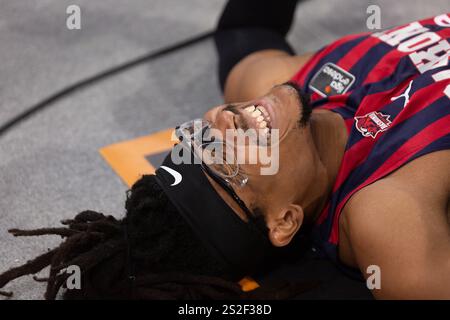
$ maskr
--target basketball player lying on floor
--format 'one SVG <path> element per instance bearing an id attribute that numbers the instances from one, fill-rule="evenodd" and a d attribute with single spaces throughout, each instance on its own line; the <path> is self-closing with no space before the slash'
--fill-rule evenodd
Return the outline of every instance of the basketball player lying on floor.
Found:
<path id="1" fill-rule="evenodd" d="M 450 298 L 450 237 L 449 214 L 450 182 L 450 78 L 449 57 L 450 17 L 445 14 L 373 34 L 350 35 L 336 41 L 313 54 L 294 56 L 284 38 L 291 22 L 295 0 L 259 13 L 268 16 L 281 12 L 289 17 L 278 25 L 243 27 L 240 22 L 254 24 L 275 19 L 248 19 L 243 12 L 237 21 L 230 21 L 229 14 L 242 4 L 231 0 L 225 8 L 216 38 L 220 61 L 220 73 L 226 104 L 213 108 L 204 115 L 202 129 L 213 128 L 221 131 L 254 128 L 266 135 L 279 131 L 279 170 L 273 175 L 260 175 L 261 164 L 175 164 L 169 154 L 154 175 L 143 176 L 130 190 L 126 204 L 126 218 L 119 220 L 91 211 L 80 213 L 75 219 L 65 222 L 66 228 L 31 230 L 10 230 L 15 235 L 57 234 L 67 238 L 61 245 L 24 265 L 10 270 L 0 276 L 0 287 L 19 276 L 35 273 L 51 264 L 46 297 L 52 300 L 69 275 L 63 272 L 69 265 L 78 265 L 82 272 L 82 290 L 65 290 L 64 298 L 246 298 L 263 297 L 282 298 L 292 296 L 293 286 L 242 292 L 236 281 L 278 261 L 282 248 L 288 246 L 297 235 L 307 233 L 313 238 L 317 251 L 328 257 L 345 272 L 368 277 L 367 270 L 379 270 L 380 284 L 372 292 L 376 298 Z M 185 137 L 182 142 L 197 154 L 196 142 Z M 179 128 L 190 130 L 189 122 Z"/>

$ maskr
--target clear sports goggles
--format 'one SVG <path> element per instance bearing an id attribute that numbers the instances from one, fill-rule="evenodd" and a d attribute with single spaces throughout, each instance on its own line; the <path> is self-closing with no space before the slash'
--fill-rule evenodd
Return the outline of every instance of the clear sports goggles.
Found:
<path id="1" fill-rule="evenodd" d="M 203 170 L 215 181 L 230 195 L 243 211 L 250 222 L 255 218 L 254 213 L 250 210 L 242 199 L 236 193 L 232 186 L 244 187 L 248 181 L 248 177 L 239 171 L 239 164 L 235 161 L 231 161 L 226 157 L 227 147 L 225 142 L 216 139 L 211 133 L 212 128 L 210 123 L 202 119 L 195 119 L 187 122 L 177 127 L 176 132 L 180 142 L 185 147 L 196 156 L 202 156 L 201 163 Z M 222 156 L 216 157 L 215 153 Z"/>
<path id="2" fill-rule="evenodd" d="M 222 140 L 218 131 L 212 127 L 209 121 L 202 119 L 195 119 L 182 124 L 176 128 L 176 134 L 181 143 L 189 149 L 195 156 L 200 158 L 202 166 L 208 172 L 218 177 L 235 186 L 242 187 L 248 182 L 248 177 L 240 171 L 236 148 Z"/>

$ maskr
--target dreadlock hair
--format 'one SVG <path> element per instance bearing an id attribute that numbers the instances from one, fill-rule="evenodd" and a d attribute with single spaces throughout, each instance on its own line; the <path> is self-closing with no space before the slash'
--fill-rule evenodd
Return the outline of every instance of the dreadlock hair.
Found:
<path id="1" fill-rule="evenodd" d="M 29 261 L 25 264 L 11 269 L 0 275 L 0 289 L 16 278 L 30 274 L 35 274 L 50 265 L 49 277 L 45 279 L 34 278 L 38 281 L 47 281 L 45 299 L 55 299 L 60 289 L 65 287 L 66 282 L 70 275 L 65 270 L 73 264 L 81 269 L 81 289 L 64 290 L 63 299 L 229 299 L 252 298 L 287 298 L 295 292 L 304 291 L 309 285 L 296 286 L 283 284 L 283 290 L 270 290 L 260 289 L 247 293 L 242 291 L 236 280 L 230 277 L 227 268 L 207 250 L 165 195 L 157 183 L 154 175 L 145 175 L 127 192 L 126 209 L 126 217 L 120 220 L 94 211 L 83 211 L 72 219 L 62 221 L 64 227 L 29 230 L 12 229 L 8 231 L 15 236 L 27 236 L 58 235 L 65 239 L 59 246 Z M 0 291 L 1 295 L 12 296 L 10 292 Z"/>

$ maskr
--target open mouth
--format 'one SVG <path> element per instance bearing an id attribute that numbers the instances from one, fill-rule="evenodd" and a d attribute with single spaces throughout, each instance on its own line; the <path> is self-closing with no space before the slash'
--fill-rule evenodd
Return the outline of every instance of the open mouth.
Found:
<path id="1" fill-rule="evenodd" d="M 270 136 L 272 128 L 272 120 L 269 113 L 265 107 L 261 105 L 257 104 L 255 105 L 251 105 L 245 108 L 244 110 L 247 114 L 247 115 L 251 117 L 252 121 L 255 125 L 256 129 L 260 130 L 268 137 Z"/>

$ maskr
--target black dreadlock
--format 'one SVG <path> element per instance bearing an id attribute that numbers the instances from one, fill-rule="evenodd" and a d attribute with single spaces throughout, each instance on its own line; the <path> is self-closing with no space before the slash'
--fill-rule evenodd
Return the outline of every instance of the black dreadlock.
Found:
<path id="1" fill-rule="evenodd" d="M 21 266 L 13 268 L 0 275 L 0 289 L 9 282 L 26 274 L 35 274 L 50 265 L 49 277 L 43 280 L 35 277 L 35 281 L 47 281 L 45 299 L 55 299 L 58 292 L 65 284 L 70 275 L 63 271 L 71 265 L 77 265 L 82 273 L 80 290 L 65 290 L 63 299 L 203 299 L 276 298 L 284 298 L 309 288 L 310 284 L 298 286 L 288 285 L 281 290 L 274 291 L 259 289 L 249 293 L 243 292 L 235 280 L 231 278 L 226 267 L 210 254 L 169 201 L 157 183 L 154 175 L 145 175 L 127 193 L 126 210 L 128 215 L 122 220 L 93 211 L 85 211 L 80 213 L 73 219 L 61 221 L 65 227 L 28 230 L 12 229 L 8 231 L 15 236 L 58 235 L 66 239 L 60 246 L 41 255 Z M 0 295 L 13 296 L 10 292 L 0 291 Z"/>

